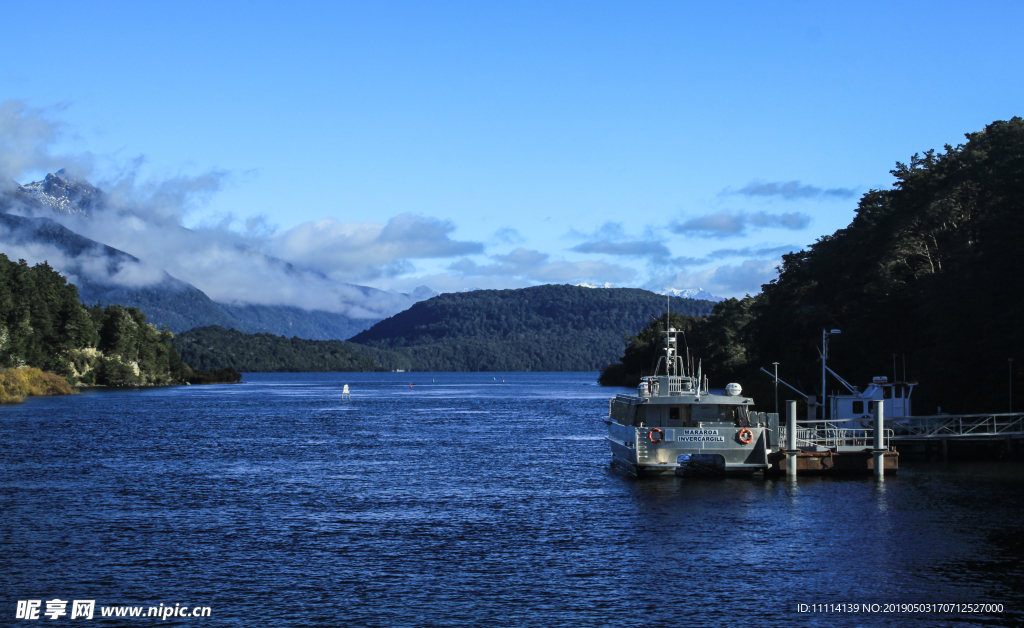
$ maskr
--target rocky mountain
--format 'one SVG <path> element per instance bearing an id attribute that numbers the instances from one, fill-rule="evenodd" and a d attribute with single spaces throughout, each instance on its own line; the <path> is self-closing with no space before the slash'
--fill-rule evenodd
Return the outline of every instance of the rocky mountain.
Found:
<path id="1" fill-rule="evenodd" d="M 103 192 L 84 181 L 73 181 L 67 178 L 64 168 L 54 173 L 47 174 L 44 180 L 27 184 L 19 187 L 18 192 L 24 197 L 32 199 L 43 205 L 47 206 L 58 212 L 68 214 L 79 214 L 87 216 L 94 207 L 99 207 L 103 201 Z"/>

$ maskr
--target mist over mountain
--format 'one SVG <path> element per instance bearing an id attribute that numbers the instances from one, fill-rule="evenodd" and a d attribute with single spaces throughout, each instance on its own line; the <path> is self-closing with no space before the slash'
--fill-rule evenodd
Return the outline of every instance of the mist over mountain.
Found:
<path id="1" fill-rule="evenodd" d="M 207 325 L 315 339 L 344 339 L 435 293 L 422 285 L 410 294 L 399 294 L 336 281 L 315 270 L 305 269 L 269 255 L 244 238 L 225 230 L 189 230 L 167 216 L 180 201 L 170 189 L 153 195 L 150 203 L 132 204 L 58 171 L 24 186 L 15 184 L 0 194 L 0 250 L 13 259 L 23 258 L 32 263 L 47 261 L 77 286 L 83 303 L 121 304 L 140 308 L 154 324 L 165 325 L 176 332 Z"/>

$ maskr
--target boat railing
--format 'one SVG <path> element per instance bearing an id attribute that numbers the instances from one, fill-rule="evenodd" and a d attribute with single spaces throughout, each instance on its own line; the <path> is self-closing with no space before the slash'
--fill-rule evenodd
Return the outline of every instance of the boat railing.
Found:
<path id="1" fill-rule="evenodd" d="M 675 394 L 681 394 L 689 388 L 690 378 L 678 376 L 668 376 L 668 392 L 670 395 Z"/>
<path id="2" fill-rule="evenodd" d="M 897 430 L 897 437 L 909 440 L 924 438 L 967 437 L 984 437 L 1018 435 L 1024 433 L 1024 413 L 995 413 L 991 414 L 918 416 L 901 418 L 894 421 L 894 426 Z"/>

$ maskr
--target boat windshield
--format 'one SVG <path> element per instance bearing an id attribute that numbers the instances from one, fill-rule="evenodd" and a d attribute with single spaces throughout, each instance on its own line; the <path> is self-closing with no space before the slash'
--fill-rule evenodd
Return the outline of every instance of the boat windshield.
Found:
<path id="1" fill-rule="evenodd" d="M 692 421 L 696 423 L 699 422 L 725 422 L 734 423 L 737 425 L 746 425 L 748 421 L 747 407 L 739 405 L 696 404 L 692 406 Z"/>

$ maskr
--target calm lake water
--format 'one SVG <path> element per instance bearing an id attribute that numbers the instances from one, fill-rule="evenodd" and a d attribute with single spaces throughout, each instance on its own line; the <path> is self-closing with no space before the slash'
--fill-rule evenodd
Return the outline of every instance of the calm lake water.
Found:
<path id="1" fill-rule="evenodd" d="M 101 605 L 209 606 L 211 617 L 121 620 L 130 625 L 245 626 L 773 626 L 787 625 L 1008 626 L 1024 623 L 1024 466 L 1012 463 L 903 463 L 896 478 L 767 480 L 633 479 L 611 468 L 601 420 L 616 389 L 599 388 L 594 373 L 388 374 L 247 374 L 243 385 L 92 392 L 73 397 L 32 399 L 0 411 L 0 625 L 37 625 L 16 617 L 17 600 L 95 599 L 98 625 Z M 1004 612 L 798 613 L 798 604 L 997 603 Z M 91 625 L 87 619 L 71 619 L 69 614 L 41 625 Z M 351 384 L 352 401 L 342 401 L 343 383 Z"/>

